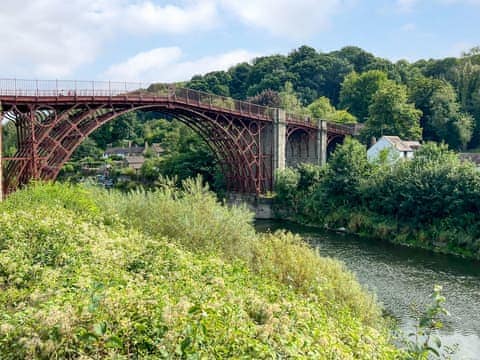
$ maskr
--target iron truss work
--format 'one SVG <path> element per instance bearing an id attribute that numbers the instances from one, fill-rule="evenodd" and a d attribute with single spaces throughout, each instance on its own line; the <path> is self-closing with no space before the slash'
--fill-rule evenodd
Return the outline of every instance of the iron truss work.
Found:
<path id="1" fill-rule="evenodd" d="M 264 133 L 272 125 L 275 109 L 170 85 L 152 85 L 145 91 L 139 83 L 31 81 L 25 80 L 0 80 L 1 117 L 15 124 L 17 132 L 17 153 L 12 157 L 1 158 L 4 168 L 3 191 L 8 194 L 32 180 L 55 180 L 62 167 L 79 145 L 93 132 L 106 123 L 126 113 L 136 111 L 155 111 L 177 119 L 196 131 L 206 142 L 216 156 L 225 176 L 228 190 L 245 193 L 264 193 L 273 188 L 273 148 L 263 143 Z M 287 118 L 287 124 L 296 129 L 303 129 L 310 134 L 318 125 L 309 119 L 291 116 Z M 329 134 L 340 136 L 353 133 L 353 127 L 341 126 L 329 130 Z"/>

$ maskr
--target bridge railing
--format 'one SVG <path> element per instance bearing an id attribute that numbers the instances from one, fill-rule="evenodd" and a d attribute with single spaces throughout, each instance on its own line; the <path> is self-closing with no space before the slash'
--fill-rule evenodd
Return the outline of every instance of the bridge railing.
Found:
<path id="1" fill-rule="evenodd" d="M 123 95 L 143 89 L 147 88 L 149 84 L 138 82 L 122 82 L 100 81 L 86 81 L 64 80 L 37 80 L 15 79 L 0 79 L 0 96 L 50 96 L 54 97 L 61 96 L 114 96 Z"/>
<path id="2" fill-rule="evenodd" d="M 304 114 L 292 113 L 287 112 L 286 115 L 286 121 L 290 123 L 295 123 L 300 125 L 315 126 L 318 124 L 318 119 L 314 119 L 309 116 Z"/>
<path id="3" fill-rule="evenodd" d="M 186 103 L 210 108 L 214 110 L 225 110 L 231 112 L 236 112 L 243 115 L 255 116 L 256 117 L 271 119 L 273 118 L 274 110 L 273 108 L 266 107 L 247 102 L 231 99 L 233 98 L 216 95 L 210 93 L 184 88 L 176 87 L 174 91 L 175 95 L 177 101 L 181 101 Z"/>
<path id="4" fill-rule="evenodd" d="M 329 122 L 327 124 L 327 129 L 328 131 L 336 134 L 347 135 L 354 135 L 358 134 L 359 130 L 359 128 L 358 124 L 345 124 Z"/>
<path id="5" fill-rule="evenodd" d="M 171 84 L 132 82 L 92 81 L 58 80 L 36 80 L 14 79 L 0 79 L 0 96 L 48 96 L 52 97 L 71 96 L 105 97 L 122 96 L 149 96 L 172 99 L 193 105 L 197 105 L 214 109 L 232 111 L 242 114 L 263 118 L 272 119 L 274 111 L 273 108 L 266 107 L 247 102 L 232 99 L 232 98 L 220 96 L 205 92 L 176 86 Z"/>

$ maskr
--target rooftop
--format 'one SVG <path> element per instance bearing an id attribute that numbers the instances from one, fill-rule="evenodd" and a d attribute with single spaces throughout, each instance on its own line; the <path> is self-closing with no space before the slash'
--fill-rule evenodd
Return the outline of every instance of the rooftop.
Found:
<path id="1" fill-rule="evenodd" d="M 400 137 L 396 136 L 383 136 L 386 140 L 392 144 L 398 151 L 405 152 L 412 152 L 416 150 L 421 147 L 421 146 L 420 142 L 416 141 L 410 141 L 402 140 Z"/>

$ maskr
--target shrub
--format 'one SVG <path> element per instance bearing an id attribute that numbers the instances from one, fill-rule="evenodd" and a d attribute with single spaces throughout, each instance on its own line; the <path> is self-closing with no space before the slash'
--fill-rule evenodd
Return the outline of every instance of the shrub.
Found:
<path id="1" fill-rule="evenodd" d="M 363 292 L 353 276 L 334 260 L 321 258 L 298 238 L 287 234 L 256 236 L 250 223 L 251 215 L 244 210 L 224 208 L 198 181 L 188 181 L 180 191 L 167 182 L 160 190 L 151 194 L 139 191 L 127 195 L 68 185 L 37 185 L 12 196 L 0 207 L 0 355 L 1 359 L 74 358 L 233 358 L 398 358 L 402 354 L 391 345 L 378 309 L 372 298 Z M 35 207 L 26 206 L 31 198 Z M 50 196 L 42 196 L 42 188 Z"/>

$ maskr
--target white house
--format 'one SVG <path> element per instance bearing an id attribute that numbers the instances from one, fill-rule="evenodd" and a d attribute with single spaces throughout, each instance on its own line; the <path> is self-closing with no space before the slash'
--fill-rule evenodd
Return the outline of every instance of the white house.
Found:
<path id="1" fill-rule="evenodd" d="M 367 159 L 371 162 L 376 161 L 383 158 L 389 163 L 393 163 L 401 159 L 409 159 L 413 158 L 415 151 L 422 145 L 417 141 L 406 141 L 401 139 L 397 136 L 383 136 L 368 149 L 367 154 Z"/>

